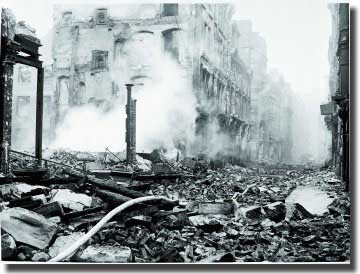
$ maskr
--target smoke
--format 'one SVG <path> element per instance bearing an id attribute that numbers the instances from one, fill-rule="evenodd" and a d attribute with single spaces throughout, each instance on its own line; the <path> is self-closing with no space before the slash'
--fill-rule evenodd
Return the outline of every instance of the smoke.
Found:
<path id="1" fill-rule="evenodd" d="M 243 143 L 245 143 L 247 138 L 244 134 L 246 130 L 240 130 L 234 133 L 230 133 L 227 129 L 222 128 L 217 117 L 214 117 L 207 126 L 206 135 L 202 138 L 198 137 L 196 141 L 196 147 L 200 148 L 200 151 L 197 151 L 197 153 L 205 153 L 208 157 L 213 158 L 218 158 L 218 156 L 233 156 L 239 158 L 243 158 L 244 151 L 241 151 L 244 146 Z M 242 132 L 242 137 L 244 138 L 240 138 Z"/>
<path id="2" fill-rule="evenodd" d="M 331 138 L 331 132 L 326 127 L 324 120 L 324 116 L 320 116 L 320 109 L 319 105 L 322 103 L 326 103 L 326 101 L 314 100 L 307 100 L 296 95 L 296 104 L 294 105 L 293 132 L 294 145 L 293 152 L 294 162 L 300 164 L 311 162 L 315 164 L 322 164 L 330 158 Z M 308 96 L 314 97 L 313 93 Z"/>
<path id="3" fill-rule="evenodd" d="M 70 109 L 61 125 L 56 129 L 56 138 L 49 148 L 62 148 L 81 151 L 102 151 L 107 147 L 117 151 L 121 150 L 125 147 L 123 144 L 125 136 L 123 123 L 125 123 L 125 107 L 116 102 L 114 107 L 110 111 L 105 112 L 94 105 L 90 105 L 82 106 Z"/>
<path id="4" fill-rule="evenodd" d="M 196 113 L 196 99 L 192 91 L 191 84 L 185 70 L 181 68 L 178 62 L 168 54 L 162 51 L 161 39 L 149 34 L 140 34 L 132 38 L 115 53 L 111 74 L 112 78 L 120 89 L 119 97 L 111 103 L 110 109 L 105 109 L 90 105 L 69 108 L 64 120 L 56 131 L 56 137 L 49 148 L 63 148 L 84 151 L 102 151 L 107 147 L 114 151 L 121 151 L 125 149 L 125 110 L 126 94 L 125 83 L 129 83 L 132 76 L 137 78 L 133 91 L 133 98 L 137 100 L 137 111 L 136 115 L 137 125 L 137 151 L 150 151 L 156 148 L 165 148 L 169 154 L 173 154 L 180 148 L 186 146 L 186 142 L 193 140 L 194 124 Z"/>

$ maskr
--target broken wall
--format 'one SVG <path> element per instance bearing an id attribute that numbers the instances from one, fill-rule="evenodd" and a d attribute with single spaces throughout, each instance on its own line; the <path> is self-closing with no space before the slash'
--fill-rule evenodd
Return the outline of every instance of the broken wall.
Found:
<path id="1" fill-rule="evenodd" d="M 58 10 L 56 18 L 57 26 L 54 41 L 62 40 L 58 43 L 54 43 L 53 55 L 55 62 L 54 71 L 58 80 L 58 93 L 68 93 L 68 104 L 58 116 L 63 116 L 66 112 L 66 107 L 70 108 L 76 102 L 77 92 L 85 104 L 88 100 L 103 101 L 110 101 L 111 98 L 124 102 L 125 89 L 124 84 L 131 78 L 140 82 L 149 83 L 148 77 L 152 78 L 151 71 L 152 64 L 157 57 L 151 53 L 143 54 L 140 47 L 146 47 L 153 53 L 152 47 L 161 49 L 162 53 L 176 60 L 179 67 L 178 76 L 186 81 L 192 81 L 193 85 L 190 89 L 197 98 L 199 104 L 212 113 L 215 120 L 217 114 L 224 112 L 229 116 L 244 119 L 248 110 L 249 99 L 244 98 L 249 95 L 250 82 L 246 70 L 236 54 L 230 59 L 229 54 L 230 50 L 229 41 L 231 34 L 231 5 L 225 4 L 210 5 L 206 4 L 181 4 L 169 14 L 163 14 L 166 4 L 144 6 L 144 12 L 137 13 L 138 5 L 133 5 L 133 11 L 118 17 L 112 8 L 104 9 L 105 19 L 100 25 L 97 20 L 95 7 L 88 15 L 94 15 L 86 21 L 84 11 L 74 11 Z M 94 68 L 94 52 L 104 52 L 106 67 L 102 69 Z M 237 141 L 237 145 L 241 146 L 242 138 L 234 137 Z M 195 117 L 191 120 L 187 121 L 188 125 L 195 123 Z M 134 87 L 134 94 L 141 90 L 143 88 Z M 226 74 L 230 74 L 230 82 L 226 78 Z M 202 74 L 206 71 L 207 77 Z M 60 94 L 54 97 L 61 98 Z"/>

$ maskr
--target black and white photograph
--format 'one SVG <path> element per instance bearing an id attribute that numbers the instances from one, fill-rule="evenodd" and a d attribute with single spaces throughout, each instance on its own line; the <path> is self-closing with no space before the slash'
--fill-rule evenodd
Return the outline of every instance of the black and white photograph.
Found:
<path id="1" fill-rule="evenodd" d="M 207 2 L 131 2 L 104 0 L 37 0 L 0 0 L 1 11 L 0 48 L 0 195 L 1 261 L 5 264 L 335 264 L 351 265 L 352 261 L 351 214 L 353 183 L 351 173 L 351 87 L 350 83 L 351 5 L 346 1 L 320 0 L 250 0 Z"/>

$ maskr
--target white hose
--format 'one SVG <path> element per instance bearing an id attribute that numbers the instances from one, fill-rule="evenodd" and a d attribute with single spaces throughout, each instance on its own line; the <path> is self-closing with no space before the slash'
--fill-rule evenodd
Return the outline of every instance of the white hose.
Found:
<path id="1" fill-rule="evenodd" d="M 142 197 L 130 200 L 113 209 L 107 214 L 90 230 L 70 247 L 65 250 L 59 254 L 55 257 L 49 260 L 48 262 L 57 262 L 62 261 L 74 254 L 74 252 L 91 238 L 95 234 L 110 220 L 116 215 L 125 209 L 135 204 L 149 201 L 158 200 L 163 200 L 171 202 L 175 202 L 168 198 L 161 196 L 148 196 L 146 197 Z"/>

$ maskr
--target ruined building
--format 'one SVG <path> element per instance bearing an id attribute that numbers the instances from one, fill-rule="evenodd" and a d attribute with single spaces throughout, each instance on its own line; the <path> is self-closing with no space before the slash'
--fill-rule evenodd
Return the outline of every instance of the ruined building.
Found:
<path id="1" fill-rule="evenodd" d="M 249 68 L 252 77 L 251 88 L 250 135 L 249 133 L 249 158 L 254 161 L 291 162 L 292 140 L 292 108 L 291 104 L 292 92 L 290 87 L 279 73 L 274 71 L 268 73 L 267 60 L 267 51 L 265 39 L 259 33 L 252 30 L 252 24 L 250 20 L 236 20 L 236 24 L 240 32 L 239 47 L 240 54 L 245 63 Z"/>
<path id="2" fill-rule="evenodd" d="M 321 112 L 325 117 L 325 122 L 328 128 L 332 132 L 331 160 L 338 176 L 342 178 L 346 182 L 348 187 L 349 181 L 349 126 L 350 128 L 349 119 L 349 40 L 349 4 L 344 3 L 338 4 L 329 4 L 332 20 L 332 32 L 329 44 L 329 57 L 330 69 L 329 86 L 330 92 L 329 96 L 330 102 L 321 106 Z"/>
<path id="3" fill-rule="evenodd" d="M 239 47 L 240 32 L 232 22 L 231 18 L 234 11 L 232 5 L 226 4 L 143 4 L 141 5 L 131 5 L 131 9 L 118 13 L 110 8 L 95 8 L 87 10 L 81 10 L 58 8 L 55 17 L 55 26 L 53 40 L 53 75 L 56 87 L 54 94 L 55 124 L 60 123 L 69 108 L 75 105 L 92 103 L 105 108 L 111 104 L 112 99 L 125 94 L 125 84 L 130 81 L 134 82 L 147 76 L 147 59 L 136 49 L 157 47 L 177 61 L 184 73 L 184 77 L 188 77 L 192 84 L 192 89 L 198 100 L 198 116 L 195 130 L 201 141 L 200 150 L 206 151 L 210 124 L 216 123 L 219 131 L 225 132 L 233 142 L 231 148 L 225 148 L 238 153 L 244 148 L 249 128 L 249 123 L 251 84 L 251 76 L 241 58 Z"/>
<path id="4" fill-rule="evenodd" d="M 255 121 L 259 123 L 258 142 L 258 160 L 276 163 L 288 163 L 291 161 L 292 143 L 292 103 L 291 98 L 292 91 L 290 85 L 285 82 L 281 74 L 275 70 L 271 70 L 267 76 L 266 80 L 266 84 L 259 99 L 258 104 L 260 111 L 260 119 Z"/>

